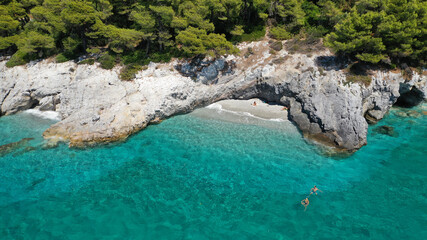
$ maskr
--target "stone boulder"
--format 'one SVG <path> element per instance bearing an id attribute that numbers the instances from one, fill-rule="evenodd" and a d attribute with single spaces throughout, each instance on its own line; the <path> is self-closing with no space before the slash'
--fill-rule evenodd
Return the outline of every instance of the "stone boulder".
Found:
<path id="1" fill-rule="evenodd" d="M 199 81 L 205 84 L 215 84 L 218 79 L 221 75 L 232 74 L 233 72 L 233 66 L 235 64 L 231 61 L 229 62 L 222 58 L 213 60 L 207 60 L 199 58 L 195 58 L 190 61 L 185 61 L 175 66 L 176 69 L 184 76 L 193 78 L 195 81 Z"/>

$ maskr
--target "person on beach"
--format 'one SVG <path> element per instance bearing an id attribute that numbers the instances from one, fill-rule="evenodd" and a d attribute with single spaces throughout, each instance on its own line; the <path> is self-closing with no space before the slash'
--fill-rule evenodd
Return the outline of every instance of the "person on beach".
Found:
<path id="1" fill-rule="evenodd" d="M 319 189 L 318 189 L 316 185 L 311 189 L 310 195 L 314 193 L 317 195 L 317 191 L 323 192 Z"/>
<path id="2" fill-rule="evenodd" d="M 289 109 L 285 106 L 281 109 L 283 110 L 287 110 Z"/>
<path id="3" fill-rule="evenodd" d="M 304 211 L 306 211 L 308 204 L 309 206 L 309 201 L 308 197 L 304 199 L 301 201 L 301 204 L 305 207 Z"/>

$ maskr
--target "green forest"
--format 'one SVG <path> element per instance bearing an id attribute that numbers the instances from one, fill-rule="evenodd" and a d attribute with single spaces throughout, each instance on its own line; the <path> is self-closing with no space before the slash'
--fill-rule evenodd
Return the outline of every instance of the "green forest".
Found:
<path id="1" fill-rule="evenodd" d="M 151 62 L 168 61 L 171 57 L 216 56 L 238 53 L 235 43 L 245 41 L 254 41 L 264 37 L 266 30 L 270 37 L 279 40 L 295 38 L 323 38 L 325 46 L 329 47 L 337 54 L 346 56 L 350 59 L 373 64 L 383 63 L 395 66 L 404 63 L 414 66 L 425 66 L 427 51 L 427 1 L 420 0 L 180 0 L 0 0 L 0 55 L 12 55 L 7 64 L 8 67 L 24 64 L 32 60 L 54 56 L 58 62 L 71 60 L 85 54 L 97 55 L 103 67 L 111 68 L 118 63 L 139 66 Z M 86 63 L 94 63 L 92 58 Z"/>

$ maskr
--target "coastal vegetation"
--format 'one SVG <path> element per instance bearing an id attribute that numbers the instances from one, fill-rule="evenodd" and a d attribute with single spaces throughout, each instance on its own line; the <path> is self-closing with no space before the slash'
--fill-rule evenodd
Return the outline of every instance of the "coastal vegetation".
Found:
<path id="1" fill-rule="evenodd" d="M 151 61 L 158 62 L 170 61 L 171 57 L 217 56 L 238 53 L 235 42 L 259 40 L 268 32 L 269 36 L 278 40 L 294 39 L 294 43 L 310 42 L 323 37 L 325 46 L 332 48 L 337 54 L 343 55 L 352 60 L 374 64 L 382 63 L 394 67 L 404 63 L 413 66 L 425 66 L 427 52 L 427 2 L 419 0 L 227 0 L 0 0 L 0 54 L 11 56 L 6 66 L 11 67 L 24 64 L 29 61 L 56 55 L 59 63 L 85 55 L 100 62 L 103 68 L 110 69 L 117 63 L 133 65 L 127 69 L 138 69 L 137 65 L 145 65 Z M 291 52 L 298 50 L 298 45 L 293 43 Z"/>

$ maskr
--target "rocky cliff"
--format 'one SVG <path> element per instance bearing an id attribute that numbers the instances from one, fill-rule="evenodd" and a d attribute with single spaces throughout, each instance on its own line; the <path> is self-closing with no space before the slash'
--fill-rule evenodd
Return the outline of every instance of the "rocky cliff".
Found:
<path id="1" fill-rule="evenodd" d="M 305 136 L 339 149 L 356 150 L 366 144 L 368 121 L 379 121 L 396 101 L 406 102 L 423 101 L 427 96 L 427 76 L 415 73 L 405 80 L 400 73 L 377 70 L 370 71 L 372 82 L 367 86 L 349 81 L 345 72 L 335 58 L 326 50 L 318 52 L 312 55 L 290 54 L 284 49 L 271 52 L 267 40 L 240 45 L 242 56 L 226 58 L 214 61 L 202 60 L 187 62 L 174 61 L 166 64 L 150 64 L 147 69 L 138 73 L 135 80 L 130 82 L 122 81 L 118 78 L 120 67 L 110 70 L 104 70 L 95 65 L 79 65 L 73 62 L 55 63 L 46 60 L 8 69 L 5 65 L 5 61 L 0 61 L 0 116 L 16 113 L 23 110 L 33 108 L 58 111 L 62 119 L 44 132 L 44 138 L 70 142 L 70 146 L 85 146 L 101 142 L 108 142 L 126 139 L 129 135 L 142 129 L 150 123 L 157 122 L 176 114 L 189 112 L 198 107 L 205 106 L 219 100 L 233 98 L 247 99 L 256 97 L 282 104 L 289 107 L 289 118 L 295 122 Z"/>

